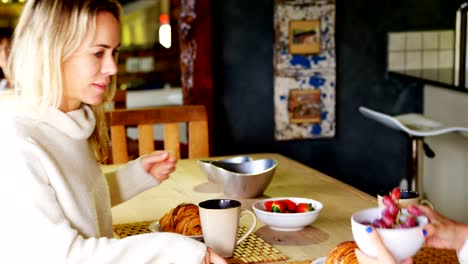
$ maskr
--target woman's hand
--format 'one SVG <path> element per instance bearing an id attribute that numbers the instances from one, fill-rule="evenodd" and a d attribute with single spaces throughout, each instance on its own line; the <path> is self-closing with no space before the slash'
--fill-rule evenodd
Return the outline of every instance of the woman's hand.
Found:
<path id="1" fill-rule="evenodd" d="M 378 233 L 374 228 L 369 226 L 366 230 L 372 243 L 374 244 L 377 252 L 377 257 L 374 258 L 366 255 L 359 249 L 355 249 L 355 253 L 358 260 L 358 263 L 363 264 L 396 264 L 398 263 L 390 252 L 384 244 L 380 237 Z M 412 259 L 410 258 L 401 262 L 401 264 L 412 264 Z"/>
<path id="2" fill-rule="evenodd" d="M 465 242 L 467 238 L 468 234 L 468 225 L 463 224 L 455 221 L 446 217 L 434 210 L 426 206 L 417 205 L 418 208 L 427 216 L 429 220 L 429 224 L 423 227 L 423 235 L 426 237 L 425 244 L 431 247 L 451 249 L 460 250 Z"/>
<path id="3" fill-rule="evenodd" d="M 210 248 L 208 246 L 203 264 L 227 264 L 227 261 L 223 258 L 217 254 Z"/>
<path id="4" fill-rule="evenodd" d="M 157 180 L 161 182 L 168 178 L 175 169 L 176 161 L 177 163 L 177 158 L 176 158 L 166 151 L 162 151 L 158 150 L 151 153 L 147 155 L 141 157 L 140 160 L 142 166 L 144 170 L 150 174 Z"/>

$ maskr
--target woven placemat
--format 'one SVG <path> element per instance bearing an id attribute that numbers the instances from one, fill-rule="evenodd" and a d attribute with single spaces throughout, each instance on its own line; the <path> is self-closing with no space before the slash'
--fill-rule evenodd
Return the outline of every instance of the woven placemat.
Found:
<path id="1" fill-rule="evenodd" d="M 238 245 L 235 249 L 233 257 L 226 260 L 231 264 L 240 264 L 263 263 L 288 260 L 288 257 L 275 248 L 269 243 L 252 233 Z M 151 232 L 148 227 L 154 221 L 145 221 L 139 222 L 113 225 L 114 233 L 120 238 L 134 235 L 147 233 Z M 239 226 L 238 238 L 244 234 L 248 229 L 244 226 Z"/>
<path id="2" fill-rule="evenodd" d="M 455 250 L 441 249 L 434 248 L 430 247 L 423 247 L 413 258 L 413 264 L 455 264 L 459 263 Z M 314 260 L 308 260 L 306 261 L 297 261 L 287 262 L 287 264 L 303 264 L 310 263 Z"/>
<path id="3" fill-rule="evenodd" d="M 143 222 L 138 222 L 122 224 L 118 224 L 113 226 L 114 233 L 120 238 L 124 238 L 125 237 L 140 234 L 148 233 L 152 232 L 149 229 L 149 225 L 155 221 L 141 221 Z"/>
<path id="4" fill-rule="evenodd" d="M 434 248 L 430 247 L 423 247 L 413 258 L 413 263 L 416 264 L 452 264 L 459 263 L 455 250 L 441 249 Z"/>

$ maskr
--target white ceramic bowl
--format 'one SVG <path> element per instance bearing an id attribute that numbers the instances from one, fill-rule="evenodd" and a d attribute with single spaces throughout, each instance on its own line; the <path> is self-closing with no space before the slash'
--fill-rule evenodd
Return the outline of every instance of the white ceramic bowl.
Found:
<path id="1" fill-rule="evenodd" d="M 422 228 L 428 221 L 425 216 L 419 216 L 418 219 L 419 224 L 417 227 L 396 229 L 388 229 L 376 228 L 385 244 L 393 255 L 398 261 L 414 256 L 423 245 L 424 243 L 424 237 L 422 234 Z M 375 208 L 370 208 L 359 211 L 353 214 L 351 218 L 352 232 L 355 241 L 364 253 L 370 256 L 376 256 L 376 251 L 374 245 L 369 241 L 367 232 L 365 230 L 368 226 L 361 223 L 365 222 L 371 223 L 376 219 L 381 218 L 382 209 L 377 207 Z"/>
<path id="2" fill-rule="evenodd" d="M 301 230 L 315 221 L 318 217 L 323 207 L 322 203 L 316 200 L 306 198 L 292 197 L 278 197 L 274 198 L 263 199 L 258 201 L 253 204 L 252 207 L 258 219 L 262 221 L 266 225 L 270 227 L 271 229 L 281 231 L 296 231 Z M 311 203 L 315 210 L 311 212 L 295 213 L 275 213 L 266 211 L 264 203 L 267 201 L 281 200 L 282 199 L 288 199 L 296 203 Z"/>

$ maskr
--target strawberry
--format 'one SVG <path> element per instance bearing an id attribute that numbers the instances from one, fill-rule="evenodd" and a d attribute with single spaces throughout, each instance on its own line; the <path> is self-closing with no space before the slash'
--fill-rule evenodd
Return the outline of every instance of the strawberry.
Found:
<path id="1" fill-rule="evenodd" d="M 287 211 L 286 203 L 280 200 L 276 200 L 275 202 L 274 200 L 271 206 L 271 212 L 279 213 L 283 213 Z"/>
<path id="2" fill-rule="evenodd" d="M 296 207 L 296 211 L 295 211 L 296 213 L 307 212 L 313 211 L 315 210 L 311 203 L 298 203 Z"/>
<path id="3" fill-rule="evenodd" d="M 296 207 L 296 203 L 288 199 L 282 199 L 284 200 L 280 200 L 283 201 L 286 205 L 288 213 L 289 212 L 295 212 Z"/>
<path id="4" fill-rule="evenodd" d="M 264 203 L 265 209 L 266 211 L 270 212 L 271 210 L 271 208 L 273 201 L 267 201 Z"/>

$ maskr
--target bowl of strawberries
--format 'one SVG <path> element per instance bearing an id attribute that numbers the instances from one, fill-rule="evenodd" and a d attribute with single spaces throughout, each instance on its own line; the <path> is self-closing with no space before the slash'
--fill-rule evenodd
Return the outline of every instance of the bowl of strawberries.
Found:
<path id="1" fill-rule="evenodd" d="M 258 219 L 270 228 L 279 231 L 296 231 L 304 229 L 307 226 L 313 223 L 318 217 L 324 205 L 319 201 L 307 198 L 295 197 L 277 197 L 275 198 L 269 198 L 256 201 L 252 206 L 252 208 Z"/>

